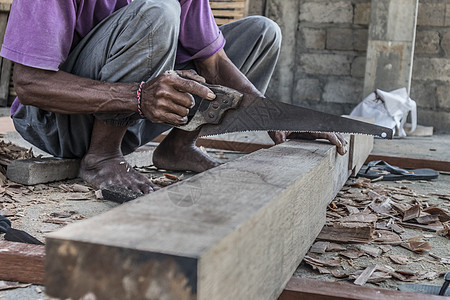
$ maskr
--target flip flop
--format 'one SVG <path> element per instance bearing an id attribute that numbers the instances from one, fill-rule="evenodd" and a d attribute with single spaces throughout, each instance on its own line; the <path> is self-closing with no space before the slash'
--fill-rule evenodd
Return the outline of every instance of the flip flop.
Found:
<path id="1" fill-rule="evenodd" d="M 372 179 L 376 179 L 382 177 L 382 181 L 412 180 L 429 180 L 438 178 L 440 172 L 434 171 L 436 170 L 426 168 L 422 169 L 404 169 L 391 165 L 384 161 L 378 160 L 380 161 L 372 161 L 362 167 L 357 176 Z"/>
<path id="2" fill-rule="evenodd" d="M 24 231 L 12 228 L 11 227 L 11 221 L 7 218 L 3 216 L 0 215 L 0 233 L 5 233 L 4 239 L 8 241 L 26 243 L 31 244 L 44 245 L 44 243 L 43 243 Z"/>

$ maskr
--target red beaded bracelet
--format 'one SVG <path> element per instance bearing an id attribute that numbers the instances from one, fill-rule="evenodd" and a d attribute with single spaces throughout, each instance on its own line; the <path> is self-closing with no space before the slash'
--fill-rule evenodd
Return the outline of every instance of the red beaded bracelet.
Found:
<path id="1" fill-rule="evenodd" d="M 145 116 L 142 111 L 141 102 L 141 97 L 143 85 L 145 82 L 146 81 L 142 81 L 139 86 L 138 90 L 137 91 L 137 106 L 138 112 L 141 118 L 145 118 Z"/>

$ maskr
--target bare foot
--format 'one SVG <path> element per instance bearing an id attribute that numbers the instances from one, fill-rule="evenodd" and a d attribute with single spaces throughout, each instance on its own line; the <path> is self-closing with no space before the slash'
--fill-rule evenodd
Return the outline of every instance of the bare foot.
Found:
<path id="1" fill-rule="evenodd" d="M 217 166 L 221 164 L 216 161 L 200 150 L 195 144 L 198 132 L 187 132 L 174 128 L 155 150 L 153 154 L 153 162 L 156 167 L 161 169 L 172 170 L 202 172 Z"/>
<path id="2" fill-rule="evenodd" d="M 118 187 L 128 189 L 135 192 L 146 194 L 155 190 L 158 189 L 147 177 L 134 170 L 125 160 L 122 155 L 118 154 L 113 156 L 107 157 L 94 154 L 87 154 L 82 160 L 80 168 L 80 177 L 97 188 L 104 188 L 110 186 Z"/>

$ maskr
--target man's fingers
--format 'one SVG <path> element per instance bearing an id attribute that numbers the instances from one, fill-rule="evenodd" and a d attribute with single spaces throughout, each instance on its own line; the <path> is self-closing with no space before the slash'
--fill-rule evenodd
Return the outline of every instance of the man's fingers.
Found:
<path id="1" fill-rule="evenodd" d="M 164 123 L 176 126 L 183 125 L 187 123 L 188 119 L 187 115 L 183 117 L 177 114 L 171 113 L 166 113 L 163 122 Z"/>
<path id="2" fill-rule="evenodd" d="M 286 132 L 278 131 L 269 131 L 268 133 L 271 138 L 274 142 L 275 144 L 279 144 L 285 142 L 286 140 L 287 133 Z"/>
<path id="3" fill-rule="evenodd" d="M 344 155 L 347 151 L 346 146 L 347 142 L 345 140 L 342 136 L 343 135 L 332 133 L 326 133 L 326 139 L 328 139 L 332 144 L 336 145 L 337 149 L 337 152 L 342 155 Z"/>
<path id="4" fill-rule="evenodd" d="M 180 76 L 193 80 L 198 81 L 196 82 L 206 83 L 206 79 L 198 74 L 195 70 L 176 70 L 175 72 Z"/>
<path id="5" fill-rule="evenodd" d="M 337 133 L 336 134 L 336 135 L 340 141 L 341 141 L 344 146 L 347 146 L 348 142 L 347 141 L 342 135 L 343 134 Z"/>
<path id="6" fill-rule="evenodd" d="M 209 88 L 195 81 L 186 79 L 180 77 L 175 80 L 175 81 L 173 85 L 175 89 L 181 92 L 193 94 L 201 97 L 208 100 L 214 100 L 216 96 L 215 95 Z"/>
<path id="7" fill-rule="evenodd" d="M 169 104 L 172 103 L 175 105 L 177 105 L 181 106 L 185 108 L 191 108 L 195 106 L 195 101 L 194 97 L 190 94 L 188 93 L 184 93 L 174 89 L 173 91 L 167 92 L 168 91 L 163 92 L 161 96 L 162 100 Z"/>

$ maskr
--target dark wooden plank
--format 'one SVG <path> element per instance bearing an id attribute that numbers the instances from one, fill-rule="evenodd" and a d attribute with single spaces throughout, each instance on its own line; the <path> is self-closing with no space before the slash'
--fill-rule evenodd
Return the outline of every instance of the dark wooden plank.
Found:
<path id="1" fill-rule="evenodd" d="M 285 289 L 278 300 L 307 300 L 311 299 L 318 300 L 383 300 L 387 299 L 404 300 L 441 300 L 446 297 L 407 292 L 375 288 L 350 284 L 331 282 L 305 278 L 292 277 L 290 281 L 286 285 Z"/>
<path id="2" fill-rule="evenodd" d="M 24 282 L 25 283 L 44 284 L 44 270 L 45 250 L 45 246 L 35 245 L 4 241 L 0 241 L 0 280 Z"/>
<path id="3" fill-rule="evenodd" d="M 382 160 L 387 162 L 392 165 L 397 166 L 401 168 L 415 169 L 420 168 L 430 168 L 435 170 L 440 171 L 450 172 L 450 161 L 433 159 L 425 158 L 416 158 L 410 157 L 398 156 L 383 154 L 370 154 L 366 160 L 366 164 L 371 161 Z"/>

